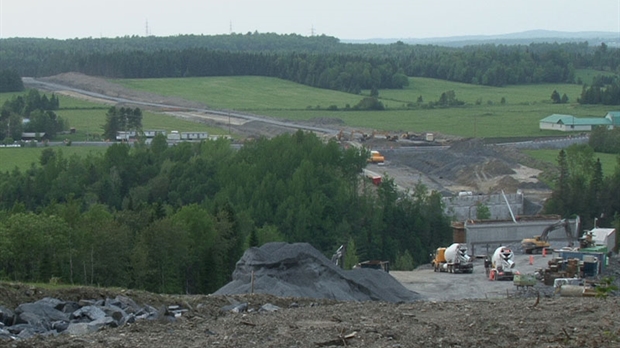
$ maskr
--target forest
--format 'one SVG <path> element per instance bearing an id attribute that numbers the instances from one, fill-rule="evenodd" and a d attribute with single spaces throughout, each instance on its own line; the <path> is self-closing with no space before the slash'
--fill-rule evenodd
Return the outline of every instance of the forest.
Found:
<path id="1" fill-rule="evenodd" d="M 209 293 L 228 283 L 236 262 L 246 248 L 270 241 L 307 242 L 329 255 L 343 244 L 355 245 L 356 255 L 360 260 L 373 259 L 389 260 L 395 263 L 408 258 L 416 264 L 425 263 L 432 248 L 450 242 L 452 235 L 450 220 L 443 212 L 440 195 L 418 186 L 413 197 L 400 192 L 389 178 L 377 187 L 361 175 L 368 154 L 354 148 L 343 149 L 334 141 L 324 144 L 315 134 L 300 132 L 249 143 L 239 150 L 233 150 L 227 140 L 177 144 L 169 148 L 163 135 L 156 137 L 150 146 L 114 144 L 102 156 L 64 157 L 61 149 L 45 148 L 38 164 L 24 171 L 0 172 L 0 278 L 16 281 L 47 282 L 55 278 L 64 283 L 128 287 L 168 293 Z"/>
<path id="2" fill-rule="evenodd" d="M 249 33 L 243 34 L 209 36 L 183 35 L 175 37 L 130 37 L 111 39 L 85 39 L 63 40 L 15 38 L 0 40 L 0 57 L 5 68 L 16 72 L 21 76 L 48 76 L 70 71 L 112 78 L 146 78 L 253 75 L 276 77 L 315 87 L 358 93 L 365 89 L 398 89 L 406 85 L 408 77 L 427 77 L 479 85 L 497 86 L 540 83 L 591 83 L 575 79 L 575 69 L 593 69 L 617 73 L 620 65 L 620 50 L 604 45 L 592 47 L 586 43 L 556 43 L 521 45 L 474 45 L 461 48 L 452 48 L 429 45 L 410 45 L 400 42 L 388 45 L 366 44 L 345 44 L 329 36 L 307 37 L 295 35 Z"/>

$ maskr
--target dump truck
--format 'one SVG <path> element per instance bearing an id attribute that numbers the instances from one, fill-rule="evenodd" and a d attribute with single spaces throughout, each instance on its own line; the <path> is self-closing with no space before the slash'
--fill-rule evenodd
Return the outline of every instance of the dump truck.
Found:
<path id="1" fill-rule="evenodd" d="M 550 232 L 563 228 L 565 232 L 567 238 L 569 242 L 569 246 L 572 246 L 574 237 L 571 231 L 570 223 L 567 219 L 563 219 L 550 225 L 545 228 L 540 236 L 534 236 L 534 238 L 529 238 L 523 239 L 521 243 L 523 251 L 527 254 L 542 253 L 543 249 L 546 249 L 550 247 L 550 244 L 548 240 L 548 236 Z M 577 219 L 576 224 L 579 225 L 579 219 Z"/>
<path id="2" fill-rule="evenodd" d="M 370 163 L 374 163 L 379 165 L 383 165 L 385 160 L 384 156 L 378 151 L 374 150 L 372 150 L 371 152 L 370 150 L 370 155 L 367 161 Z"/>
<path id="3" fill-rule="evenodd" d="M 495 251 L 491 259 L 491 263 L 489 273 L 489 280 L 513 280 L 515 275 L 520 273 L 514 269 L 515 264 L 514 261 L 514 255 L 513 251 L 509 248 L 505 246 L 499 246 Z"/>
<path id="4" fill-rule="evenodd" d="M 473 264 L 472 259 L 468 254 L 467 248 L 465 244 L 458 243 L 454 243 L 447 248 L 443 247 L 437 249 L 432 264 L 435 272 L 462 273 L 473 273 Z"/>

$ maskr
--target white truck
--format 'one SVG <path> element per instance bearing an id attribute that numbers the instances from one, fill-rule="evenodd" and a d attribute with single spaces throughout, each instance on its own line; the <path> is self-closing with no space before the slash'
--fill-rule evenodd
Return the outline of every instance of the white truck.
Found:
<path id="1" fill-rule="evenodd" d="M 473 273 L 473 266 L 472 259 L 468 254 L 468 250 L 465 244 L 454 243 L 447 248 L 439 248 L 433 261 L 435 271 L 454 273 Z"/>
<path id="2" fill-rule="evenodd" d="M 489 274 L 489 280 L 513 280 L 515 275 L 520 273 L 514 269 L 515 265 L 514 260 L 514 255 L 513 251 L 509 248 L 505 246 L 499 246 L 495 251 L 491 259 L 491 268 Z"/>

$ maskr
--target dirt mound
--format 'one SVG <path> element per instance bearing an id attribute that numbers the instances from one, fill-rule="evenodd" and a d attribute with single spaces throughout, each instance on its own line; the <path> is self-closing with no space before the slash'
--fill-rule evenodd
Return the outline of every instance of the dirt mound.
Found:
<path id="1" fill-rule="evenodd" d="M 386 272 L 372 269 L 357 269 L 346 272 L 334 264 L 317 250 L 307 243 L 268 243 L 259 248 L 251 248 L 246 251 L 237 265 L 233 275 L 233 281 L 215 292 L 214 295 L 261 293 L 287 297 L 299 297 L 348 301 L 365 301 L 374 300 L 390 302 L 411 302 L 420 298 L 417 294 L 408 290 Z"/>

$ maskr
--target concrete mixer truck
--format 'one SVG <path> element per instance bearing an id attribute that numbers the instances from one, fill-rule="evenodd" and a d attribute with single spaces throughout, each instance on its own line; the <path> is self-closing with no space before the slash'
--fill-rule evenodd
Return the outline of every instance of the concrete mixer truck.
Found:
<path id="1" fill-rule="evenodd" d="M 432 263 L 435 272 L 464 273 L 473 273 L 473 266 L 472 259 L 468 254 L 466 244 L 454 243 L 447 248 L 438 248 Z"/>
<path id="2" fill-rule="evenodd" d="M 514 269 L 515 265 L 514 260 L 514 255 L 513 251 L 509 248 L 504 246 L 499 246 L 495 251 L 491 259 L 491 268 L 489 274 L 489 280 L 513 280 L 515 275 L 520 273 Z"/>

